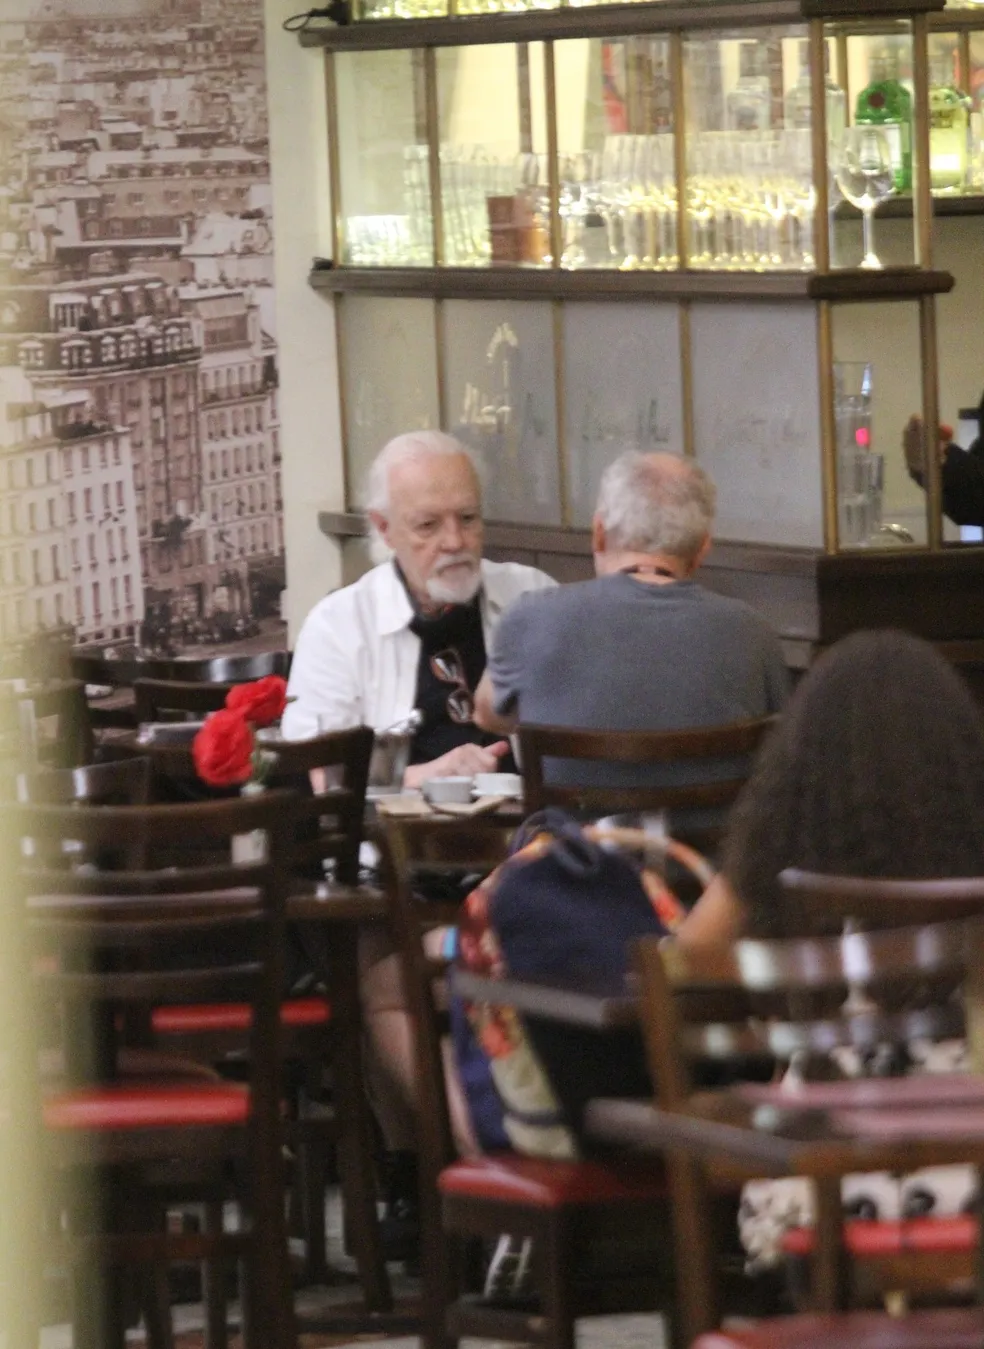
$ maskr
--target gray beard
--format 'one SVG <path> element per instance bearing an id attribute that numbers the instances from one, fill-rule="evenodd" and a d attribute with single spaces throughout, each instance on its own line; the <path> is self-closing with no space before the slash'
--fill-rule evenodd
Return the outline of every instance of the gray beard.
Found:
<path id="1" fill-rule="evenodd" d="M 466 579 L 456 583 L 449 581 L 438 575 L 428 580 L 426 587 L 429 598 L 440 603 L 451 604 L 468 604 L 475 596 L 481 587 L 482 579 L 480 566 L 476 566 L 473 573 Z"/>

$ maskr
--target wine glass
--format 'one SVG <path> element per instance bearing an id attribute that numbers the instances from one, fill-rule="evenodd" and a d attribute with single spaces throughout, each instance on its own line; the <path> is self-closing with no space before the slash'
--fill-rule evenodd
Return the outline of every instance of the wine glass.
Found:
<path id="1" fill-rule="evenodd" d="M 873 214 L 879 203 L 894 192 L 894 172 L 889 142 L 884 133 L 874 126 L 863 125 L 848 128 L 842 137 L 836 171 L 836 181 L 844 197 L 862 211 L 864 256 L 860 266 L 866 269 L 881 269 L 883 265 L 875 253 L 873 245 Z"/>

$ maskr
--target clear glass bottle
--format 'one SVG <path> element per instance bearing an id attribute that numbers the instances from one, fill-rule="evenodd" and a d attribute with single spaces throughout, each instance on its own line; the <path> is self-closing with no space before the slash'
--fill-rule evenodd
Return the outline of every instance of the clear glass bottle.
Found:
<path id="1" fill-rule="evenodd" d="M 771 91 L 767 68 L 767 52 L 764 44 L 757 41 L 742 41 L 739 50 L 739 78 L 734 88 L 726 97 L 727 130 L 750 131 L 768 129 L 771 121 Z"/>
<path id="2" fill-rule="evenodd" d="M 811 90 L 808 40 L 800 43 L 800 70 L 797 82 L 787 94 L 784 101 L 785 128 L 798 129 L 808 129 L 811 125 Z M 833 80 L 829 72 L 829 51 L 825 44 L 825 99 L 827 140 L 830 145 L 840 144 L 846 125 L 846 98 L 843 90 Z"/>
<path id="3" fill-rule="evenodd" d="M 966 187 L 968 175 L 968 129 L 970 98 L 954 86 L 951 58 L 944 53 L 932 61 L 929 96 L 930 144 L 930 180 L 932 189 L 940 191 L 955 191 Z"/>
<path id="4" fill-rule="evenodd" d="M 902 192 L 910 191 L 912 184 L 912 96 L 898 77 L 898 61 L 886 51 L 871 59 L 871 81 L 858 96 L 855 113 L 855 123 L 876 125 L 885 135 L 891 151 L 895 189 Z"/>

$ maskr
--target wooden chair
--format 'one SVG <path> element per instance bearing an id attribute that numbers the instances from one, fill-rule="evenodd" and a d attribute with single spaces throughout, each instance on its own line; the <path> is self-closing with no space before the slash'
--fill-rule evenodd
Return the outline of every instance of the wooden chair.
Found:
<path id="1" fill-rule="evenodd" d="M 36 762 L 61 768 L 92 762 L 93 756 L 93 734 L 83 685 L 77 680 L 60 680 L 18 691 L 4 689 L 0 695 L 0 759 L 17 762 L 22 768 Z"/>
<path id="2" fill-rule="evenodd" d="M 138 679 L 203 683 L 220 683 L 228 686 L 272 674 L 288 675 L 292 653 L 277 650 L 251 654 L 227 655 L 205 658 L 114 658 L 74 652 L 71 657 L 72 676 L 87 686 L 117 690 L 131 690 Z M 138 722 L 132 699 L 111 698 L 108 705 L 95 697 L 88 702 L 92 725 L 98 731 L 108 728 L 133 728 Z"/>
<path id="3" fill-rule="evenodd" d="M 747 779 L 753 754 L 777 718 L 769 716 L 723 726 L 675 731 L 599 731 L 521 723 L 518 730 L 524 785 L 524 804 L 527 814 L 554 805 L 580 815 L 600 816 L 626 812 L 705 811 L 724 812 L 731 806 Z M 694 779 L 689 785 L 643 786 L 594 785 L 591 767 L 599 764 L 647 767 L 657 765 L 693 767 Z M 584 776 L 581 782 L 552 782 L 543 767 L 547 759 L 574 761 Z M 686 833 L 703 847 L 711 847 L 720 831 L 713 824 Z"/>
<path id="4" fill-rule="evenodd" d="M 785 929 L 804 936 L 837 934 L 848 921 L 870 929 L 954 920 L 984 914 L 984 878 L 953 878 L 926 880 L 874 879 L 823 874 L 790 868 L 780 873 L 779 882 L 784 904 Z"/>
<path id="5" fill-rule="evenodd" d="M 39 804 L 145 805 L 150 803 L 151 783 L 150 761 L 144 756 L 106 763 L 87 764 L 65 769 L 44 769 L 20 775 L 19 797 L 23 802 Z"/>
<path id="6" fill-rule="evenodd" d="M 984 1310 L 978 1306 L 921 1311 L 899 1318 L 871 1312 L 856 1312 L 828 1315 L 796 1315 L 703 1334 L 694 1343 L 691 1349 L 978 1349 L 984 1341 Z"/>
<path id="7" fill-rule="evenodd" d="M 234 684 L 151 679 L 139 678 L 133 684 L 135 718 L 138 724 L 199 719 L 224 707 L 227 694 Z"/>
<path id="8" fill-rule="evenodd" d="M 306 1277 L 313 1282 L 326 1276 L 324 1197 L 328 1148 L 335 1145 L 347 1224 L 367 1306 L 371 1312 L 390 1311 L 393 1302 L 378 1231 L 373 1159 L 373 1126 L 362 1084 L 356 925 L 343 920 L 348 907 L 374 902 L 381 916 L 384 900 L 358 887 L 360 846 L 363 838 L 366 787 L 373 742 L 372 730 L 361 727 L 296 742 L 277 741 L 268 745 L 275 758 L 267 780 L 270 787 L 306 785 L 310 773 L 328 773 L 332 779 L 322 795 L 297 794 L 293 806 L 288 891 L 293 912 L 306 900 L 309 920 L 290 924 L 289 941 L 306 941 L 308 959 L 319 967 L 329 994 L 288 998 L 281 1003 L 282 1058 L 299 1069 L 291 1133 L 298 1150 Z M 155 1008 L 153 1019 L 156 1042 L 220 1065 L 244 1054 L 247 1008 L 231 1002 L 218 1007 L 205 1004 Z M 317 1101 L 325 1068 L 331 1065 L 334 1109 L 304 1109 L 304 1099 Z M 194 776 L 190 755 L 185 753 L 183 774 Z M 340 920 L 325 928 L 334 910 Z"/>
<path id="9" fill-rule="evenodd" d="M 786 929 L 804 935 L 835 935 L 847 925 L 873 930 L 902 925 L 940 922 L 978 916 L 984 912 L 984 878 L 953 878 L 915 881 L 838 876 L 788 869 L 779 876 Z M 978 1245 L 976 1222 L 963 1216 L 941 1218 L 928 1215 L 917 1218 L 882 1221 L 869 1219 L 845 1221 L 845 1245 L 874 1287 L 891 1290 L 906 1286 L 918 1292 L 935 1290 L 951 1279 L 972 1280 Z M 813 1249 L 813 1229 L 796 1228 L 785 1234 L 782 1248 L 793 1257 L 807 1256 Z"/>
<path id="10" fill-rule="evenodd" d="M 231 654 L 200 658 L 179 658 L 174 660 L 168 673 L 162 677 L 174 680 L 189 680 L 195 682 L 241 683 L 274 674 L 287 678 L 290 672 L 292 653 L 285 650 L 272 650 L 256 653 Z"/>
<path id="11" fill-rule="evenodd" d="M 156 658 L 134 657 L 113 658 L 75 652 L 71 656 L 72 677 L 89 684 L 116 687 L 131 686 L 139 677 L 175 681 L 235 683 L 253 680 L 270 674 L 289 675 L 291 652 L 275 650 L 258 653 L 234 654 L 197 658 Z"/>
<path id="12" fill-rule="evenodd" d="M 984 953 L 981 929 L 965 922 L 784 941 L 740 941 L 734 947 L 692 951 L 644 938 L 636 949 L 643 1027 L 658 1106 L 665 1111 L 715 1115 L 720 1103 L 694 1092 L 694 1069 L 708 1065 L 741 1077 L 751 1062 L 788 1062 L 796 1053 L 828 1052 L 838 1044 L 862 1049 L 908 1041 L 912 1037 L 949 1038 L 963 1031 L 963 1008 L 952 1000 L 954 988 Z M 669 1156 L 677 1266 L 686 1275 L 677 1282 L 683 1343 L 717 1323 L 717 1304 L 705 1207 L 707 1169 L 672 1148 Z M 912 1170 L 913 1160 L 902 1144 L 871 1146 L 862 1164 L 846 1145 L 842 1171 L 813 1174 L 801 1157 L 797 1164 L 813 1175 L 817 1197 L 816 1246 L 813 1263 L 813 1295 L 818 1311 L 844 1307 L 848 1288 L 840 1194 L 840 1176 L 854 1170 Z M 646 1112 L 639 1103 L 599 1102 L 589 1110 L 589 1128 L 603 1138 L 640 1141 L 631 1124 Z M 753 1166 L 728 1165 L 727 1146 L 723 1144 L 710 1172 L 723 1165 L 730 1175 L 776 1175 L 765 1146 Z M 868 989 L 879 998 L 878 1005 L 856 999 Z M 732 1341 L 707 1339 L 703 1349 Z M 780 1336 L 773 1344 L 793 1344 Z"/>
<path id="13" fill-rule="evenodd" d="M 662 1286 L 654 1255 L 665 1242 L 665 1186 L 662 1166 L 621 1161 L 551 1161 L 509 1153 L 457 1160 L 452 1138 L 442 1060 L 444 963 L 425 956 L 421 938 L 425 929 L 455 919 L 457 907 L 417 899 L 414 886 L 421 873 L 485 874 L 505 858 L 511 827 L 480 822 L 389 819 L 385 831 L 391 925 L 398 940 L 404 983 L 416 1030 L 424 1320 L 424 1341 L 428 1349 L 440 1349 L 465 1335 L 573 1349 L 575 1317 L 604 1311 L 653 1310 L 659 1305 Z M 534 1271 L 542 1304 L 536 1311 L 489 1306 L 464 1291 L 459 1274 L 461 1245 L 502 1235 L 533 1239 Z M 600 1278 L 592 1273 L 584 1252 L 589 1241 L 608 1246 L 629 1234 L 636 1263 Z"/>
<path id="14" fill-rule="evenodd" d="M 136 1265 L 149 1266 L 156 1295 L 145 1300 L 150 1344 L 170 1346 L 172 1334 L 163 1313 L 162 1281 L 170 1261 L 203 1260 L 211 1280 L 206 1295 L 209 1346 L 226 1344 L 224 1297 L 218 1290 L 223 1262 L 244 1259 L 247 1343 L 286 1349 L 295 1341 L 283 1206 L 277 1014 L 283 949 L 284 891 L 292 801 L 290 793 L 274 792 L 257 799 L 172 806 L 16 806 L 7 815 L 12 839 L 44 842 L 18 874 L 23 902 L 16 945 L 35 972 L 35 991 L 55 1012 L 43 1025 L 57 1027 L 65 1080 L 41 1097 L 35 1088 L 44 1175 L 51 1187 L 82 1174 L 91 1182 L 79 1204 L 66 1192 L 59 1208 L 71 1217 L 67 1245 L 58 1220 L 44 1236 L 44 1260 L 73 1263 L 77 1274 L 76 1345 L 122 1345 L 122 1299 L 116 1283 L 102 1294 L 88 1266 L 93 1259 L 115 1271 Z M 248 1083 L 114 1081 L 116 1054 L 107 1034 L 163 998 L 177 1002 L 231 996 L 245 1000 L 252 1010 Z M 126 836 L 161 848 L 192 833 L 211 844 L 215 854 L 207 865 L 158 871 L 51 870 L 35 863 L 66 840 L 78 840 L 94 855 Z M 160 1220 L 162 1205 L 177 1198 L 205 1204 L 205 1232 L 171 1234 Z M 228 861 L 233 837 L 257 829 L 266 833 L 265 860 L 235 865 Z M 167 953 L 189 935 L 216 939 L 198 968 L 175 967 Z M 250 957 L 218 955 L 231 931 L 252 936 Z M 221 1201 L 235 1197 L 241 1209 L 236 1232 L 221 1229 Z M 27 1012 L 17 1027 L 30 1047 L 39 1017 Z M 116 1009 L 112 1017 L 89 1016 L 105 1007 Z M 18 1077 L 25 1081 L 24 1057 L 18 1056 Z"/>

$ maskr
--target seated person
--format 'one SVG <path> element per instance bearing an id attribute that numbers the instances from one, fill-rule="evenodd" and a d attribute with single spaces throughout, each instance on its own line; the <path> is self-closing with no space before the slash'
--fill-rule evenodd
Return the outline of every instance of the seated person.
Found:
<path id="1" fill-rule="evenodd" d="M 604 730 L 670 730 L 722 724 L 766 715 L 780 709 L 787 693 L 787 673 L 778 641 L 762 617 L 742 602 L 705 590 L 693 577 L 708 550 L 715 505 L 714 484 L 692 460 L 669 454 L 629 452 L 616 459 L 603 474 L 592 531 L 596 579 L 521 598 L 503 618 L 476 698 L 476 719 L 490 730 L 506 733 L 521 721 Z M 537 1040 L 553 1069 L 555 1090 L 565 1106 L 566 1122 L 577 1131 L 582 1102 L 592 1095 L 622 1094 L 645 1082 L 641 1053 L 632 1053 L 632 1035 L 613 1052 L 596 1037 L 542 1025 Z M 686 781 L 687 766 L 610 764 L 575 764 L 576 782 L 618 786 Z M 655 918 L 641 909 L 621 927 L 595 933 L 594 960 L 598 969 L 619 968 L 629 957 L 615 931 L 640 935 Z M 539 926 L 546 895 L 525 908 L 529 925 L 518 929 L 517 945 L 506 957 L 511 968 L 530 954 L 547 976 L 548 945 Z M 574 930 L 559 927 L 550 960 L 555 964 L 574 950 Z M 543 1130 L 523 1150 L 551 1146 Z M 684 826 L 719 824 L 687 813 Z M 566 764 L 548 765 L 559 778 Z M 533 884 L 520 875 L 509 886 Z M 527 950 L 517 950 L 526 933 Z M 721 764 L 731 777 L 734 765 Z M 561 1064 L 570 1069 L 560 1081 Z"/>
<path id="2" fill-rule="evenodd" d="M 787 693 L 787 673 L 779 642 L 762 616 L 740 601 L 701 587 L 695 576 L 710 547 L 715 505 L 715 486 L 694 461 L 672 454 L 625 452 L 603 474 L 591 532 L 596 579 L 521 598 L 503 618 L 476 699 L 476 721 L 491 732 L 509 733 L 519 721 L 596 730 L 671 730 L 713 726 L 767 715 L 781 708 Z M 661 766 L 648 772 L 637 765 L 556 763 L 550 766 L 552 780 L 587 785 L 621 786 L 692 781 L 687 766 Z M 720 766 L 730 776 L 733 765 Z"/>
<path id="3" fill-rule="evenodd" d="M 496 770 L 509 745 L 484 732 L 473 720 L 473 692 L 486 665 L 486 645 L 506 608 L 525 591 L 555 586 L 545 573 L 521 564 L 492 562 L 482 558 L 481 488 L 475 458 L 465 446 L 441 432 L 421 431 L 398 436 L 382 449 L 370 469 L 368 516 L 378 543 L 388 552 L 387 559 L 355 582 L 323 598 L 306 617 L 295 646 L 282 729 L 289 740 L 364 724 L 379 733 L 406 720 L 414 708 L 421 714 L 403 784 L 412 788 L 429 778 Z"/>
<path id="4" fill-rule="evenodd" d="M 406 719 L 414 708 L 421 715 L 403 785 L 414 788 L 430 777 L 494 771 L 509 753 L 508 741 L 483 731 L 473 720 L 473 693 L 485 668 L 487 645 L 505 609 L 526 590 L 553 587 L 552 579 L 534 567 L 484 560 L 480 481 L 476 459 L 464 445 L 439 431 L 416 431 L 397 437 L 382 448 L 369 471 L 368 515 L 376 538 L 389 556 L 357 581 L 319 601 L 306 619 L 296 641 L 282 731 L 291 740 L 366 723 L 379 733 Z M 385 930 L 378 925 L 362 933 L 360 960 L 376 1109 L 388 1148 L 397 1156 L 396 1208 L 406 1208 L 415 1194 L 412 1163 L 414 1094 L 412 1028 L 400 985 L 398 961 Z M 459 1136 L 469 1139 L 466 1116 L 458 1111 Z"/>
<path id="5" fill-rule="evenodd" d="M 941 425 L 938 440 L 938 450 L 941 466 L 942 506 L 945 515 L 958 525 L 984 525 L 984 439 L 979 433 L 967 451 L 952 442 L 952 428 Z M 925 451 L 922 419 L 915 415 L 909 419 L 903 432 L 903 447 L 909 474 L 920 486 L 924 485 Z M 984 397 L 977 415 L 979 427 L 984 426 Z"/>
<path id="6" fill-rule="evenodd" d="M 855 633 L 822 657 L 799 686 L 778 728 L 764 745 L 754 773 L 731 816 L 724 845 L 722 870 L 678 931 L 675 939 L 688 944 L 727 942 L 741 935 L 796 936 L 797 914 L 787 908 L 776 878 L 788 866 L 830 874 L 907 879 L 984 876 L 984 719 L 962 678 L 931 646 L 899 631 Z M 907 1211 L 907 1194 L 921 1190 L 920 1212 L 958 1212 L 975 1187 L 970 1168 L 935 1168 L 917 1178 L 854 1177 L 844 1185 L 849 1210 L 892 1219 Z M 747 1188 L 741 1212 L 742 1240 L 756 1267 L 764 1267 L 776 1260 L 783 1230 L 809 1219 L 811 1192 L 806 1181 L 756 1182 Z M 917 1047 L 929 1070 L 953 1071 L 955 1046 Z"/>

